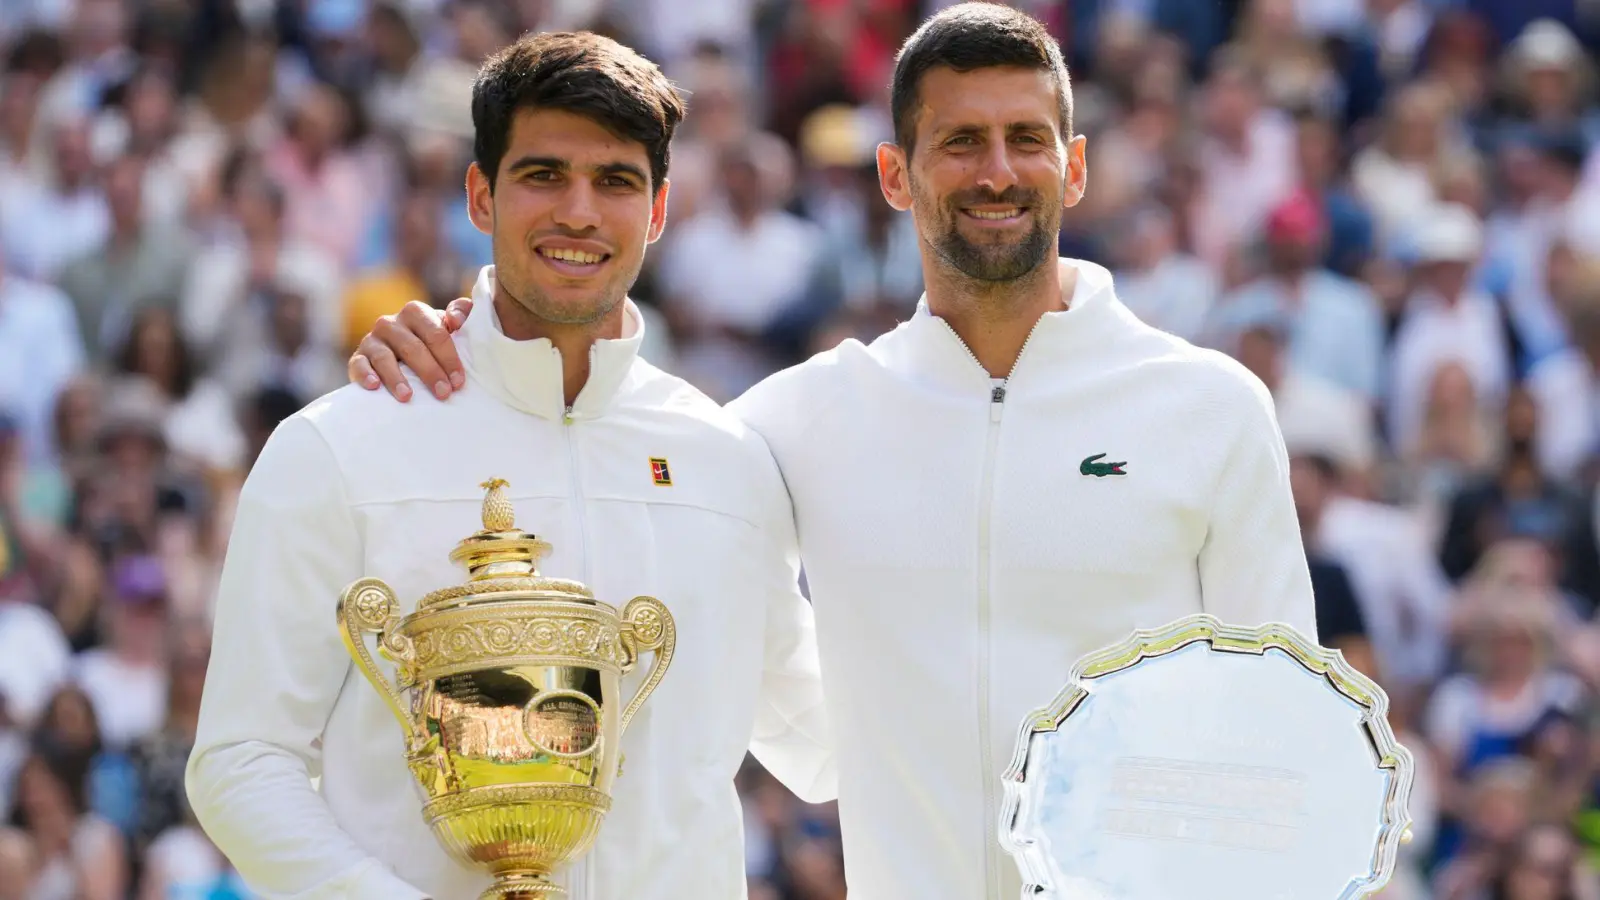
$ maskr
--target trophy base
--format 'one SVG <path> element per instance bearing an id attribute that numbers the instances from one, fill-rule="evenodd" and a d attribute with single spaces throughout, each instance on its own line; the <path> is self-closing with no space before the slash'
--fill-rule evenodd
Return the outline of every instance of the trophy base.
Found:
<path id="1" fill-rule="evenodd" d="M 565 889 L 549 881 L 544 875 L 508 873 L 499 876 L 494 884 L 480 895 L 478 900 L 555 900 L 566 895 Z"/>

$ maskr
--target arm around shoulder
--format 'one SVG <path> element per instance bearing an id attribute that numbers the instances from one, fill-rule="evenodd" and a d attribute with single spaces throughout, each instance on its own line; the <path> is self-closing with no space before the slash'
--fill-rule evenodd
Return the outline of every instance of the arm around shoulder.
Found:
<path id="1" fill-rule="evenodd" d="M 350 666 L 333 617 L 339 591 L 360 575 L 362 559 L 360 541 L 335 456 L 312 422 L 297 415 L 284 422 L 267 442 L 241 493 L 218 592 L 212 665 L 207 674 L 196 738 L 186 774 L 186 788 L 198 822 L 258 895 L 268 898 L 371 898 L 375 900 L 418 900 L 425 895 L 399 879 L 344 832 L 310 782 L 321 770 L 320 738 Z"/>
<path id="2" fill-rule="evenodd" d="M 1250 627 L 1271 623 L 1285 623 L 1313 641 L 1317 639 L 1315 607 L 1309 569 L 1290 485 L 1288 456 L 1270 396 L 1263 384 L 1240 369 L 1239 399 L 1235 402 L 1235 427 L 1227 434 L 1222 467 L 1214 486 L 1208 514 L 1208 533 L 1197 559 L 1204 610 L 1231 625 Z"/>
<path id="3" fill-rule="evenodd" d="M 837 798 L 837 773 L 832 728 L 825 700 L 812 605 L 799 589 L 800 562 L 791 500 L 774 463 L 769 461 L 771 491 L 770 513 L 762 536 L 765 555 L 761 568 L 761 590 L 766 599 L 766 618 L 763 677 L 751 748 L 757 759 L 795 795 L 807 803 L 821 803 Z"/>

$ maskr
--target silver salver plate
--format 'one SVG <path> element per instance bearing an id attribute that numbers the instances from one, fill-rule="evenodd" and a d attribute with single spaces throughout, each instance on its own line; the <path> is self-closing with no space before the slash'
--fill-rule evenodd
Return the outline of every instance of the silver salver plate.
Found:
<path id="1" fill-rule="evenodd" d="M 1397 743 L 1387 719 L 1388 701 L 1383 691 L 1336 652 L 1316 645 L 1288 626 L 1231 627 L 1208 615 L 1197 614 L 1082 658 L 1056 699 L 1023 722 L 1013 761 L 1005 774 L 1000 840 L 1022 871 L 1023 896 L 1032 900 L 1349 900 L 1374 893 L 1387 883 L 1410 822 L 1407 808 L 1413 777 L 1413 757 Z"/>

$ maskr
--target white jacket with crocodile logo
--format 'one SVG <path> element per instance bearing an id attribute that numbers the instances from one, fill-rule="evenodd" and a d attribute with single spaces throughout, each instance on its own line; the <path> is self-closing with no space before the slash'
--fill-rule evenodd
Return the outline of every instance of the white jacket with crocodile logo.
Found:
<path id="1" fill-rule="evenodd" d="M 1142 323 L 1116 298 L 1108 271 L 1083 261 L 1061 260 L 1078 273 L 1069 307 L 1040 319 L 1009 378 L 995 384 L 947 324 L 922 305 L 912 319 L 868 345 L 852 341 L 766 380 L 729 407 L 766 438 L 790 490 L 816 620 L 826 695 L 838 750 L 840 811 L 851 900 L 1014 900 L 1022 893 L 1018 871 L 998 845 L 1001 780 L 1026 714 L 1054 698 L 1077 658 L 1131 634 L 1202 610 L 1238 626 L 1282 621 L 1316 638 L 1312 590 L 1289 486 L 1286 453 L 1265 386 L 1230 357 L 1193 346 Z"/>

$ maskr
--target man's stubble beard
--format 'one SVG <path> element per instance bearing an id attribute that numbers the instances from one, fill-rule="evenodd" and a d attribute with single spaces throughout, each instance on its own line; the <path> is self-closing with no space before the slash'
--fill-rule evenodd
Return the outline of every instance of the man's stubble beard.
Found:
<path id="1" fill-rule="evenodd" d="M 537 286 L 535 280 L 525 273 L 539 262 L 532 258 L 534 252 L 529 249 L 525 258 L 517 260 L 517 266 L 507 269 L 496 250 L 496 269 L 498 285 L 524 313 L 542 323 L 561 326 L 580 327 L 592 325 L 606 318 L 624 301 L 642 266 L 642 259 L 631 275 L 607 284 L 603 289 L 604 293 L 593 305 L 581 304 L 577 309 L 555 302 Z M 507 278 L 503 273 L 509 272 L 511 277 Z"/>
<path id="2" fill-rule="evenodd" d="M 935 230 L 923 238 L 941 262 L 968 280 L 997 288 L 1021 280 L 1034 273 L 1052 257 L 1060 221 L 1047 222 L 1042 214 L 1049 208 L 1037 192 L 1014 187 L 997 195 L 991 193 L 986 199 L 971 198 L 974 203 L 1007 203 L 1027 207 L 1033 219 L 1032 226 L 1019 242 L 984 247 L 969 241 L 959 230 L 961 208 L 971 196 L 954 195 L 937 202 L 924 191 L 917 180 L 907 175 L 916 206 L 933 210 L 936 217 Z"/>

